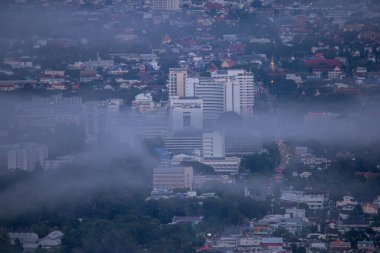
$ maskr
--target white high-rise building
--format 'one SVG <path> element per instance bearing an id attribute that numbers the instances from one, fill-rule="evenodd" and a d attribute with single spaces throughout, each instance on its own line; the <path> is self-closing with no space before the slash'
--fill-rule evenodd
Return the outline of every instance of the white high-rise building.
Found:
<path id="1" fill-rule="evenodd" d="M 212 74 L 212 78 L 215 83 L 223 83 L 225 86 L 225 111 L 231 111 L 235 112 L 240 115 L 244 118 L 249 118 L 253 115 L 254 97 L 254 77 L 252 73 L 244 70 L 229 70 L 225 71 L 218 71 Z"/>
<path id="2" fill-rule="evenodd" d="M 228 79 L 225 84 L 225 111 L 234 112 L 240 115 L 241 113 L 241 98 L 240 100 L 241 95 L 240 84 L 231 80 L 232 79 Z"/>
<path id="3" fill-rule="evenodd" d="M 187 77 L 187 70 L 184 68 L 170 68 L 169 71 L 169 79 L 167 85 L 169 96 L 174 96 L 185 97 L 185 81 Z"/>
<path id="4" fill-rule="evenodd" d="M 202 99 L 196 98 L 188 98 L 175 96 L 170 98 L 170 119 L 171 127 L 173 131 L 177 131 L 195 129 L 203 129 L 203 103 Z"/>
<path id="5" fill-rule="evenodd" d="M 203 158 L 224 158 L 225 156 L 225 140 L 224 133 L 222 132 L 213 132 L 209 133 L 203 133 Z"/>
<path id="6" fill-rule="evenodd" d="M 199 86 L 199 78 L 195 77 L 187 77 L 185 81 L 185 96 L 188 97 L 194 97 L 195 95 L 195 89 L 198 84 Z"/>
<path id="7" fill-rule="evenodd" d="M 180 0 L 154 0 L 152 1 L 153 7 L 153 9 L 159 11 L 176 11 L 180 10 Z"/>
<path id="8" fill-rule="evenodd" d="M 205 121 L 214 121 L 219 118 L 221 114 L 225 111 L 224 108 L 225 86 L 223 82 L 215 82 L 210 78 L 201 78 L 198 83 L 195 87 L 195 96 L 203 99 L 204 117 Z"/>

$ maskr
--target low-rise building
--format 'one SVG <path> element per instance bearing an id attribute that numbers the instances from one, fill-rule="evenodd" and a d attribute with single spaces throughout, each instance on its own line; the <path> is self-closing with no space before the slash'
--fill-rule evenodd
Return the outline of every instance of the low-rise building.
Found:
<path id="1" fill-rule="evenodd" d="M 209 185 L 212 183 L 217 183 L 230 184 L 234 182 L 232 178 L 230 176 L 226 175 L 194 175 L 193 180 L 193 188 L 196 189 L 200 189 L 205 186 Z"/>
<path id="2" fill-rule="evenodd" d="M 263 239 L 262 237 L 261 244 L 262 246 L 268 249 L 274 249 L 272 250 L 278 249 L 282 249 L 282 247 L 284 243 L 282 238 L 280 237 L 264 237 Z"/>
<path id="3" fill-rule="evenodd" d="M 235 157 L 225 157 L 223 158 L 214 158 L 202 159 L 201 162 L 202 163 L 212 167 L 216 173 L 223 174 L 233 174 L 235 175 L 239 173 L 239 169 L 241 161 L 241 158 Z"/>
<path id="4" fill-rule="evenodd" d="M 203 218 L 203 216 L 174 216 L 170 224 L 189 223 L 187 224 L 197 225 Z"/>
<path id="5" fill-rule="evenodd" d="M 192 189 L 193 185 L 193 168 L 189 166 L 185 167 L 165 165 L 162 165 L 155 168 L 153 172 L 153 189 Z"/>
<path id="6" fill-rule="evenodd" d="M 73 161 L 73 157 L 71 156 L 62 156 L 54 159 L 48 159 L 43 161 L 42 164 L 42 168 L 46 171 L 53 171 L 65 165 L 66 164 L 70 163 Z"/>
<path id="7" fill-rule="evenodd" d="M 138 112 L 150 112 L 154 111 L 156 106 L 153 100 L 151 93 L 143 93 L 135 96 L 135 100 L 132 101 L 132 109 Z"/>
<path id="8" fill-rule="evenodd" d="M 309 208 L 315 210 L 319 210 L 324 208 L 325 196 L 321 194 L 304 194 L 304 192 L 300 191 L 283 191 L 281 196 L 280 199 L 281 201 L 297 203 L 303 203 L 307 204 Z"/>
<path id="9" fill-rule="evenodd" d="M 19 240 L 21 244 L 28 243 L 37 243 L 38 241 L 38 235 L 35 233 L 24 233 L 10 232 L 12 233 L 8 233 L 8 236 L 10 244 L 14 245 L 16 243 L 16 239 L 18 239 Z"/>
<path id="10" fill-rule="evenodd" d="M 59 247 L 62 243 L 62 239 L 64 235 L 61 231 L 53 231 L 40 240 L 39 243 L 40 244 L 42 248 L 54 248 Z"/>

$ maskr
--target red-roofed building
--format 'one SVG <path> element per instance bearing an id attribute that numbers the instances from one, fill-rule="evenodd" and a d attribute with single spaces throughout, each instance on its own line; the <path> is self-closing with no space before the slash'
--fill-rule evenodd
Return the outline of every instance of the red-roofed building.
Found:
<path id="1" fill-rule="evenodd" d="M 317 76 L 321 76 L 322 74 L 326 74 L 329 79 L 335 79 L 340 78 L 343 74 L 342 63 L 339 61 L 335 59 L 328 59 L 318 58 L 316 59 L 306 60 L 305 63 L 308 66 L 312 67 L 313 71 L 313 75 Z"/>

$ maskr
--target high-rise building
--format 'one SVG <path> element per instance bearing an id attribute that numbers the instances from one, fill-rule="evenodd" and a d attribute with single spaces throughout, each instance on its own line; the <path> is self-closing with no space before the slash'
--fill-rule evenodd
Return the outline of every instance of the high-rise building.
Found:
<path id="1" fill-rule="evenodd" d="M 162 11 L 176 11 L 180 10 L 180 0 L 153 0 L 152 2 L 153 6 L 153 10 Z"/>
<path id="2" fill-rule="evenodd" d="M 202 99 L 196 98 L 187 98 L 185 97 L 181 98 L 177 96 L 172 96 L 174 97 L 170 97 L 170 117 L 171 129 L 174 131 L 188 130 L 195 129 L 203 129 L 203 103 Z"/>
<path id="3" fill-rule="evenodd" d="M 205 123 L 214 121 L 219 118 L 224 111 L 224 106 L 225 86 L 223 82 L 215 82 L 210 78 L 201 78 L 195 86 L 195 96 L 203 99 L 204 117 Z"/>
<path id="4" fill-rule="evenodd" d="M 169 79 L 167 85 L 169 96 L 174 96 L 185 97 L 185 81 L 187 77 L 187 70 L 184 68 L 170 68 L 169 71 Z"/>
<path id="5" fill-rule="evenodd" d="M 244 118 L 249 118 L 253 115 L 254 97 L 254 91 L 255 87 L 254 82 L 254 77 L 252 73 L 244 70 L 229 70 L 225 71 L 218 71 L 212 74 L 213 82 L 218 83 L 223 83 L 225 87 L 225 99 L 224 97 L 225 104 L 224 111 L 232 111 L 240 115 Z"/>
<path id="6" fill-rule="evenodd" d="M 195 77 L 187 77 L 185 80 L 185 97 L 194 97 L 195 95 L 195 89 L 196 87 L 199 83 L 199 78 Z"/>

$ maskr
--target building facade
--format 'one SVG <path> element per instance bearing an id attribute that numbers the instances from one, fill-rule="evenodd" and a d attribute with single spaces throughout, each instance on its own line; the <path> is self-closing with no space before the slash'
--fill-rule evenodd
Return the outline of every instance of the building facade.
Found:
<path id="1" fill-rule="evenodd" d="M 153 176 L 153 189 L 193 189 L 193 168 L 189 166 L 190 167 L 176 167 L 164 165 L 158 167 L 154 169 Z"/>
<path id="2" fill-rule="evenodd" d="M 176 11 L 180 10 L 180 1 L 178 0 L 153 0 L 152 3 L 153 10 L 160 11 Z"/>
<path id="3" fill-rule="evenodd" d="M 167 85 L 168 91 L 169 96 L 174 96 L 185 97 L 185 81 L 187 77 L 187 70 L 184 68 L 170 68 L 169 71 L 169 77 Z"/>
<path id="4" fill-rule="evenodd" d="M 186 97 L 181 98 L 177 96 L 172 96 L 174 97 L 170 97 L 170 121 L 171 129 L 174 131 L 188 130 L 195 129 L 203 129 L 203 103 L 202 99 L 194 98 L 184 98 Z"/>
<path id="5" fill-rule="evenodd" d="M 213 82 L 219 83 L 223 83 L 226 89 L 225 96 L 225 111 L 232 111 L 240 115 L 244 118 L 249 118 L 253 116 L 253 111 L 255 90 L 254 77 L 252 73 L 244 70 L 228 70 L 226 71 L 218 71 L 212 74 Z"/>
<path id="6" fill-rule="evenodd" d="M 8 169 L 19 169 L 27 171 L 31 171 L 35 170 L 38 166 L 42 166 L 43 162 L 48 156 L 48 150 L 47 146 L 33 143 L 25 143 L 21 144 L 17 144 L 11 148 L 8 152 Z"/>
<path id="7" fill-rule="evenodd" d="M 202 139 L 203 147 L 203 157 L 206 158 L 224 158 L 225 156 L 225 142 L 224 133 L 222 132 L 212 132 L 208 133 L 203 133 L 203 141 Z"/>

